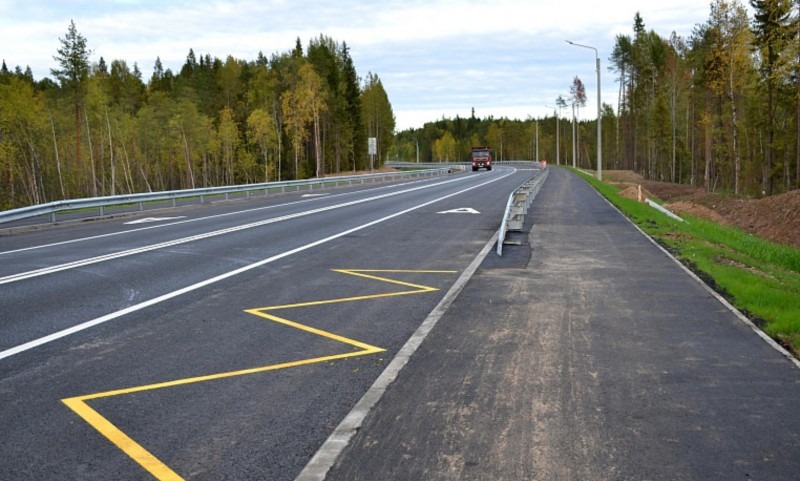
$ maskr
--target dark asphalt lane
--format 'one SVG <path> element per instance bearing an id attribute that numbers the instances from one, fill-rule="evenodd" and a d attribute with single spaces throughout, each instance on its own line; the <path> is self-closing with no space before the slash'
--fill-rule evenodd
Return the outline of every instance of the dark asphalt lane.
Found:
<path id="1" fill-rule="evenodd" d="M 170 471 L 185 479 L 293 479 L 346 414 L 499 226 L 507 195 L 533 173 L 519 171 L 503 179 L 427 205 L 74 334 L 0 360 L 0 454 L 0 479 L 171 479 Z M 501 176 L 512 171 L 499 169 L 491 174 L 472 175 L 436 190 L 428 189 L 179 246 L 0 286 L 1 341 L 55 330 L 135 302 L 380 219 Z M 439 214 L 464 207 L 478 210 L 481 214 Z M 120 449 L 111 442 L 123 436 L 136 446 Z M 90 425 L 78 412 L 108 423 Z M 142 465 L 152 460 L 157 466 L 148 472 Z M 134 460 L 138 448 L 150 456 Z"/>
<path id="2" fill-rule="evenodd" d="M 459 175 L 442 178 L 409 181 L 401 183 L 385 185 L 355 186 L 311 193 L 297 192 L 260 198 L 172 209 L 157 214 L 143 213 L 133 216 L 25 232 L 20 234 L 0 237 L 0 278 L 27 270 L 81 259 L 88 251 L 95 255 L 101 255 L 226 229 L 236 228 L 272 219 L 330 207 L 364 198 L 385 196 L 415 189 L 422 190 L 427 186 L 475 181 L 479 177 L 467 175 Z M 130 223 L 150 218 L 163 220 L 141 224 Z"/>
<path id="3" fill-rule="evenodd" d="M 528 262 L 509 266 L 488 257 L 374 408 L 325 479 L 334 480 L 654 480 L 796 480 L 800 469 L 800 369 L 766 342 L 625 219 L 576 174 L 554 168 L 533 206 L 529 246 L 508 248 L 531 250 Z"/>
<path id="4" fill-rule="evenodd" d="M 0 323 L 0 351 L 111 313 L 258 261 L 432 200 L 499 178 L 501 174 L 488 175 L 468 175 L 366 190 L 342 195 L 271 204 L 268 209 L 240 209 L 223 216 L 203 216 L 200 221 L 167 226 L 157 229 L 129 232 L 130 226 L 116 225 L 124 234 L 111 237 L 80 231 L 82 241 L 2 255 L 4 270 L 14 269 L 13 274 L 26 272 L 22 265 L 35 270 L 100 255 L 117 255 L 126 251 L 221 231 L 226 233 L 72 269 L 1 285 L 0 297 L 5 315 Z M 499 223 L 498 206 L 505 206 L 499 197 L 511 191 L 514 180 L 508 180 L 504 187 L 498 188 L 493 183 L 481 188 L 494 197 L 489 197 L 494 212 L 488 212 L 483 216 Z M 21 235 L 10 238 L 0 238 L 0 252 L 8 252 L 7 241 L 19 245 Z M 264 222 L 271 223 L 233 232 L 226 230 Z M 309 212 L 313 213 L 274 223 L 270 221 Z M 96 229 L 106 234 L 112 232 L 107 225 L 98 225 Z M 366 235 L 374 227 L 355 235 Z M 32 233 L 35 242 L 41 233 Z"/>

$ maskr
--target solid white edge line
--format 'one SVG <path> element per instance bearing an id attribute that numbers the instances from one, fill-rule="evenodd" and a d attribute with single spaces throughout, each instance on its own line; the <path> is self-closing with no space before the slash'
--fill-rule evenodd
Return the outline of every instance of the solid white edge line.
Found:
<path id="1" fill-rule="evenodd" d="M 367 415 L 380 399 L 440 319 L 453 303 L 499 238 L 498 230 L 472 262 L 459 277 L 439 303 L 397 353 L 390 363 L 353 408 L 335 429 L 297 477 L 294 481 L 323 481 L 327 473 L 361 426 Z"/>
<path id="2" fill-rule="evenodd" d="M 726 308 L 736 316 L 740 321 L 746 325 L 771 347 L 790 361 L 796 368 L 800 368 L 800 361 L 792 354 L 768 335 L 712 288 L 696 274 L 683 264 L 666 249 L 645 232 L 603 195 L 593 188 L 597 195 L 605 201 L 621 215 L 636 229 L 647 239 L 675 263 L 686 273 L 697 282 L 710 294 L 715 298 Z"/>
<path id="3" fill-rule="evenodd" d="M 375 220 L 319 240 L 310 243 L 257 262 L 168 293 L 129 307 L 82 323 L 46 336 L 27 342 L 0 352 L 0 360 L 26 351 L 131 313 L 229 278 L 239 274 L 265 265 L 275 261 L 359 231 L 413 211 L 500 180 L 514 173 L 513 172 L 495 178 L 443 196 Z"/>

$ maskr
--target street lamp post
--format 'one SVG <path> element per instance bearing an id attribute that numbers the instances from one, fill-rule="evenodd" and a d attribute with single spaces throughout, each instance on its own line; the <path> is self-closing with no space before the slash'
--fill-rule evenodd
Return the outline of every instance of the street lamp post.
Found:
<path id="1" fill-rule="evenodd" d="M 416 163 L 419 163 L 419 146 L 418 141 L 419 140 L 415 139 L 416 147 Z"/>
<path id="2" fill-rule="evenodd" d="M 597 90 L 597 176 L 598 180 L 602 180 L 602 133 L 601 118 L 602 114 L 601 107 L 601 85 L 600 62 L 598 50 L 594 47 L 578 44 L 568 40 L 566 41 L 571 45 L 586 48 L 594 50 L 596 56 Z"/>

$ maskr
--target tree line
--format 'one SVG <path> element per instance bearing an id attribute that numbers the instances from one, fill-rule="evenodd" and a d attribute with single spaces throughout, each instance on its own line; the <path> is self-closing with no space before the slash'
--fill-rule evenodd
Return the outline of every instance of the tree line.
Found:
<path id="1" fill-rule="evenodd" d="M 160 58 L 156 58 L 152 75 L 146 81 L 138 65 L 129 66 L 124 60 L 90 62 L 88 43 L 72 21 L 54 57 L 57 67 L 51 70 L 52 77 L 35 80 L 30 68 L 9 70 L 3 60 L 0 80 L 0 210 L 64 199 L 305 178 L 368 168 L 367 137 L 377 137 L 379 160 L 393 143 L 395 120 L 389 100 L 378 75 L 371 72 L 364 78 L 358 76 L 347 45 L 320 34 L 304 49 L 299 38 L 291 51 L 246 61 L 228 56 L 225 60 L 189 51 L 185 62 L 178 73 L 163 68 Z"/>
<path id="2" fill-rule="evenodd" d="M 723 190 L 737 194 L 771 195 L 800 187 L 800 3 L 789 0 L 750 0 L 753 18 L 739 1 L 713 0 L 707 21 L 697 26 L 687 40 L 673 33 L 668 39 L 646 29 L 643 18 L 637 13 L 634 18 L 632 35 L 617 35 L 610 63 L 619 80 L 619 110 L 613 126 L 616 143 L 610 154 L 620 167 L 636 170 L 649 178 L 700 185 L 709 191 Z"/>
<path id="3" fill-rule="evenodd" d="M 539 143 L 541 151 L 540 158 L 550 158 L 555 159 L 555 155 L 548 157 L 555 147 L 554 137 L 555 133 L 555 121 L 551 130 L 546 126 L 548 119 L 541 120 L 529 119 L 523 121 L 516 119 L 500 118 L 496 119 L 492 116 L 485 118 L 476 118 L 474 108 L 470 117 L 443 118 L 435 121 L 427 122 L 421 128 L 404 130 L 397 134 L 395 143 L 388 153 L 388 159 L 416 162 L 417 158 L 422 162 L 467 162 L 473 146 L 488 146 L 492 149 L 495 160 L 522 160 L 535 158 L 536 132 L 536 123 L 540 124 Z"/>
<path id="4" fill-rule="evenodd" d="M 800 187 L 800 3 L 789 0 L 751 0 L 753 17 L 739 1 L 713 0 L 707 21 L 696 26 L 688 40 L 673 33 L 667 38 L 647 29 L 639 12 L 634 15 L 632 34 L 617 35 L 608 66 L 619 87 L 616 111 L 607 102 L 602 105 L 602 155 L 604 168 L 634 170 L 649 179 L 697 185 L 711 191 L 722 191 L 745 195 L 772 195 Z M 554 101 L 554 114 L 545 118 L 520 120 L 507 119 L 445 118 L 425 124 L 422 128 L 399 132 L 392 156 L 414 161 L 419 147 L 421 161 L 467 160 L 472 145 L 491 145 L 498 159 L 534 159 L 538 136 L 539 158 L 596 169 L 597 120 L 575 121 L 574 110 L 586 106 L 586 91 L 578 76 Z"/>

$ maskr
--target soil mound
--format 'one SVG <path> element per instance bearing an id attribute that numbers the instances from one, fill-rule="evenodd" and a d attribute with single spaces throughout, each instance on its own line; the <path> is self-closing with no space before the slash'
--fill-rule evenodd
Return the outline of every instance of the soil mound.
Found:
<path id="1" fill-rule="evenodd" d="M 636 200 L 638 193 L 638 185 L 642 185 L 644 195 L 651 198 L 656 198 L 668 203 L 667 208 L 678 215 L 685 214 L 723 224 L 736 226 L 747 232 L 772 241 L 800 248 L 800 189 L 786 193 L 761 199 L 747 199 L 706 192 L 701 188 L 688 185 L 645 180 L 640 175 L 630 171 L 605 171 L 608 180 L 619 185 L 623 189 L 619 194 Z"/>
<path id="2" fill-rule="evenodd" d="M 725 225 L 731 224 L 721 215 L 717 212 L 703 205 L 685 201 L 679 201 L 677 202 L 665 204 L 665 208 L 679 216 L 689 215 L 701 219 Z"/>
<path id="3" fill-rule="evenodd" d="M 632 185 L 626 188 L 625 188 L 618 193 L 622 196 L 629 199 L 638 200 L 639 192 L 638 186 Z M 646 189 L 642 189 L 642 195 L 645 197 L 652 197 L 652 194 L 646 191 Z"/>
<path id="4" fill-rule="evenodd" d="M 747 232 L 781 243 L 800 247 L 800 190 L 795 190 L 787 193 L 756 200 L 749 200 L 737 199 L 727 202 L 720 203 L 718 211 L 727 219 Z"/>

